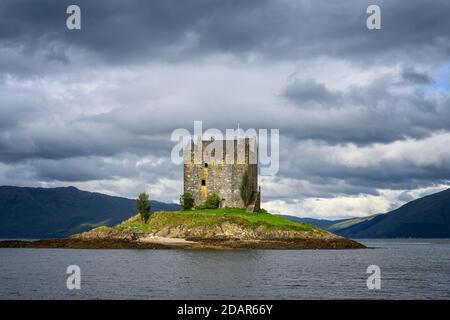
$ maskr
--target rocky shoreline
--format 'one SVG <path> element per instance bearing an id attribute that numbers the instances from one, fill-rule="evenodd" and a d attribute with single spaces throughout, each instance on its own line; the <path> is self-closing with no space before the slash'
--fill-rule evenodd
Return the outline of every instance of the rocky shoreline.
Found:
<path id="1" fill-rule="evenodd" d="M 343 238 L 323 239 L 283 239 L 261 240 L 241 240 L 219 239 L 197 239 L 193 238 L 183 239 L 164 238 L 150 239 L 145 240 L 113 239 L 97 238 L 99 239 L 83 239 L 70 237 L 62 239 L 51 239 L 31 241 L 15 240 L 6 240 L 0 241 L 0 248 L 45 248 L 78 249 L 272 249 L 276 250 L 285 249 L 362 249 L 367 247 L 353 240 Z"/>
<path id="2" fill-rule="evenodd" d="M 366 248 L 365 246 L 355 241 L 341 237 L 307 224 L 298 224 L 270 214 L 263 214 L 251 215 L 245 212 L 225 208 L 222 212 L 218 211 L 206 212 L 199 211 L 177 212 L 158 212 L 153 214 L 148 223 L 144 223 L 138 215 L 112 227 L 102 226 L 61 239 L 51 239 L 32 241 L 8 240 L 0 241 L 0 248 L 39 248 L 94 249 L 236 249 L 356 249 Z"/>

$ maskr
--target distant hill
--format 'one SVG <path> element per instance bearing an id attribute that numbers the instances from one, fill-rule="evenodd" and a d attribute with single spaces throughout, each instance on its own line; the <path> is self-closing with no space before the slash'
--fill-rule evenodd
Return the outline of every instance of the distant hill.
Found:
<path id="1" fill-rule="evenodd" d="M 311 219 L 307 218 L 298 218 L 290 216 L 284 216 L 292 221 L 299 221 L 312 224 L 325 229 L 331 232 L 347 237 L 354 238 L 450 238 L 450 189 L 424 197 L 410 202 L 397 209 L 387 213 L 374 215 L 363 218 L 356 218 L 336 221 Z"/>
<path id="2" fill-rule="evenodd" d="M 381 214 L 376 214 L 365 217 L 357 217 L 344 220 L 340 221 L 337 221 L 328 227 L 327 229 L 333 232 L 339 232 L 340 230 L 347 229 L 358 224 L 369 221 L 376 217 L 380 215 Z"/>
<path id="3" fill-rule="evenodd" d="M 347 221 L 352 219 L 332 220 L 321 219 L 307 218 L 303 218 L 294 216 L 286 215 L 280 215 L 283 217 L 287 218 L 287 219 L 295 222 L 302 223 L 310 224 L 322 229 L 329 230 L 329 228 L 338 223 Z"/>
<path id="4" fill-rule="evenodd" d="M 5 186 L 0 186 L 0 238 L 39 238 L 62 237 L 77 233 L 86 231 L 98 225 L 112 226 L 136 214 L 135 200 L 79 190 L 74 187 L 52 188 L 29 188 Z M 174 211 L 179 209 L 179 205 L 163 203 L 156 201 L 151 201 L 152 211 Z"/>

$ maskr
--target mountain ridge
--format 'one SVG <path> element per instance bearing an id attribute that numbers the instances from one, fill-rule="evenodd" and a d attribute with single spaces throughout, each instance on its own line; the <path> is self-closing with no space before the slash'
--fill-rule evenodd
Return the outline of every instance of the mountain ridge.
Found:
<path id="1" fill-rule="evenodd" d="M 356 238 L 450 238 L 450 188 L 442 191 L 413 200 L 390 212 L 372 215 L 367 217 L 345 219 L 337 221 L 283 216 L 294 221 L 305 222 L 310 223 L 317 226 L 321 225 L 326 230 L 345 237 Z"/>
<path id="2" fill-rule="evenodd" d="M 6 186 L 0 186 L 0 238 L 58 238 L 85 231 L 99 225 L 112 226 L 136 214 L 135 200 L 94 192 L 84 191 L 72 186 L 53 188 L 41 188 Z M 152 211 L 174 211 L 179 209 L 178 204 L 169 204 L 157 201 L 151 201 Z"/>

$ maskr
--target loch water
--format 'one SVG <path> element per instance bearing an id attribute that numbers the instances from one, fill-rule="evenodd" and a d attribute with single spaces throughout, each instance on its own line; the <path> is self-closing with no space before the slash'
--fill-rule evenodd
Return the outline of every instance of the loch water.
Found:
<path id="1" fill-rule="evenodd" d="M 450 299 L 450 240 L 409 239 L 405 240 L 357 240 L 372 248 L 353 250 L 226 250 L 222 251 L 206 250 L 90 250 L 66 249 L 0 249 L 0 299 Z M 78 265 L 81 271 L 81 290 L 69 290 L 66 285 L 67 277 L 66 270 L 69 265 Z M 367 286 L 367 268 L 371 265 L 380 266 L 381 288 L 370 291 Z"/>

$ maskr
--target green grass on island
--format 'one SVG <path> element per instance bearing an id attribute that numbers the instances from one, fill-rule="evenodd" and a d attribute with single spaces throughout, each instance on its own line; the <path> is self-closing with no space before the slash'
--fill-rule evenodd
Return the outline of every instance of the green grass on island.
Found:
<path id="1" fill-rule="evenodd" d="M 258 228 L 262 228 L 268 230 L 283 230 L 307 232 L 315 232 L 324 233 L 324 231 L 308 224 L 298 223 L 289 220 L 280 216 L 274 215 L 263 211 L 258 213 L 252 214 L 247 212 L 243 209 L 219 208 L 221 209 L 199 209 L 186 211 L 168 212 L 156 212 L 152 214 L 148 222 L 144 223 L 137 214 L 131 218 L 112 228 L 117 230 L 150 233 L 156 230 L 160 230 L 166 227 L 170 228 L 182 225 L 186 226 L 190 228 L 200 226 L 211 226 L 220 225 L 225 222 L 233 223 L 253 229 Z M 106 230 L 110 228 L 107 227 L 100 227 L 96 230 Z"/>

